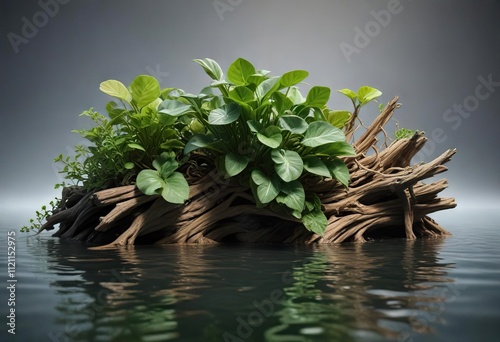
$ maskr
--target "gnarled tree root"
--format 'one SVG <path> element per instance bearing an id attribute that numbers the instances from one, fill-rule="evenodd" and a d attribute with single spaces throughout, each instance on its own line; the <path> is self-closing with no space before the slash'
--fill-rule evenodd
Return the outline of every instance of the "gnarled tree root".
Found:
<path id="1" fill-rule="evenodd" d="M 415 133 L 411 138 L 396 140 L 380 151 L 376 146 L 378 134 L 384 133 L 383 126 L 389 121 L 398 105 L 396 96 L 354 144 L 357 156 L 344 159 L 350 171 L 351 177 L 350 185 L 347 189 L 334 180 L 315 178 L 308 179 L 307 188 L 319 195 L 329 223 L 323 236 L 316 235 L 305 229 L 299 221 L 271 207 L 257 208 L 249 189 L 234 180 L 226 180 L 212 168 L 196 168 L 196 159 L 192 160 L 187 171 L 190 185 L 190 199 L 182 205 L 167 203 L 161 197 L 144 195 L 133 185 L 124 186 L 85 193 L 75 187 L 65 190 L 60 209 L 50 217 L 40 231 L 51 229 L 59 223 L 59 231 L 53 234 L 62 238 L 83 241 L 98 245 L 98 249 L 146 243 L 166 244 L 234 242 L 292 243 L 338 243 L 346 241 L 362 242 L 376 237 L 405 237 L 410 240 L 420 237 L 448 236 L 448 232 L 427 215 L 437 211 L 456 207 L 455 199 L 438 197 L 439 193 L 447 187 L 447 180 L 442 180 L 428 184 L 421 181 L 448 170 L 445 165 L 457 151 L 449 149 L 429 163 L 410 166 L 411 159 L 424 145 L 427 139 L 420 133 Z"/>

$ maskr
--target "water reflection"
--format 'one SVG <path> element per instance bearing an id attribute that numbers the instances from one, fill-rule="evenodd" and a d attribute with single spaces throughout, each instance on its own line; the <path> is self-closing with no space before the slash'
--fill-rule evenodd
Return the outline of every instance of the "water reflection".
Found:
<path id="1" fill-rule="evenodd" d="M 374 243 L 327 246 L 196 246 L 140 247 L 116 250 L 90 251 L 78 244 L 59 244 L 58 240 L 28 240 L 29 248 L 39 260 L 41 273 L 52 275 L 51 286 L 57 295 L 57 331 L 49 332 L 53 341 L 276 341 L 304 341 L 405 340 L 414 333 L 432 334 L 432 326 L 438 325 L 447 300 L 453 295 L 454 284 L 448 273 L 454 265 L 441 262 L 439 256 L 442 240 L 420 240 L 412 242 L 394 240 Z"/>

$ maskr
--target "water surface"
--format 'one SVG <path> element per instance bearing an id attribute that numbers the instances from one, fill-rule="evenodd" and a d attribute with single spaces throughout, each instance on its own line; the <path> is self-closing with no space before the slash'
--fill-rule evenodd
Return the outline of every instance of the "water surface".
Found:
<path id="1" fill-rule="evenodd" d="M 500 331 L 500 265 L 498 213 L 474 214 L 462 211 L 450 211 L 439 221 L 455 234 L 452 238 L 409 241 L 398 239 L 358 244 L 318 246 L 240 245 L 140 247 L 92 252 L 81 244 L 62 244 L 50 235 L 30 236 L 16 233 L 16 336 L 7 333 L 7 255 L 3 252 L 0 258 L 2 266 L 0 308 L 2 319 L 1 341 L 387 341 L 445 341 L 496 340 Z M 19 228 L 24 222 L 16 223 L 16 217 L 11 217 L 11 223 L 2 224 L 0 240 L 2 251 L 6 251 L 7 231 Z"/>

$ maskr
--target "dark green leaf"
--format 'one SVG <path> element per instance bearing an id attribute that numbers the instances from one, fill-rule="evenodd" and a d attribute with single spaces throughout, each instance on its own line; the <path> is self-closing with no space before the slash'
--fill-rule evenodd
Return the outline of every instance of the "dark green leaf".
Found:
<path id="1" fill-rule="evenodd" d="M 198 134 L 196 135 L 195 135 L 189 140 L 184 149 L 184 154 L 187 154 L 195 150 L 202 148 L 206 148 L 215 141 L 214 137 L 210 135 L 206 135 Z"/>
<path id="2" fill-rule="evenodd" d="M 329 169 L 332 176 L 334 178 L 341 182 L 341 183 L 347 187 L 350 179 L 349 171 L 345 163 L 341 160 L 337 158 L 334 159 L 325 161 L 325 163 L 328 168 Z"/>
<path id="3" fill-rule="evenodd" d="M 191 106 L 187 104 L 185 104 L 177 100 L 170 100 L 168 99 L 161 102 L 158 108 L 158 112 L 172 116 L 178 116 L 183 115 L 191 111 Z"/>
<path id="4" fill-rule="evenodd" d="M 129 143 L 126 145 L 130 148 L 140 150 L 146 152 L 146 151 L 143 146 L 140 145 L 136 143 Z"/>
<path id="5" fill-rule="evenodd" d="M 284 115 L 279 118 L 279 123 L 283 130 L 286 130 L 296 134 L 302 134 L 307 130 L 308 126 L 307 122 L 303 119 L 300 117 L 296 115 Z"/>
<path id="6" fill-rule="evenodd" d="M 321 236 L 323 235 L 326 229 L 328 222 L 326 217 L 324 213 L 320 210 L 314 209 L 316 210 L 311 211 L 307 213 L 302 216 L 302 221 L 304 225 L 308 230 Z"/>
<path id="7" fill-rule="evenodd" d="M 227 173 L 230 177 L 234 176 L 240 173 L 245 169 L 248 164 L 249 160 L 248 157 L 239 155 L 234 153 L 228 153 L 225 157 L 225 169 Z"/>
<path id="8" fill-rule="evenodd" d="M 313 174 L 325 177 L 331 177 L 330 171 L 329 170 L 325 164 L 319 157 L 315 156 L 308 156 L 310 157 L 305 157 L 303 161 L 304 163 L 304 168 L 309 172 Z"/>
<path id="9" fill-rule="evenodd" d="M 298 212 L 302 212 L 304 208 L 305 198 L 305 194 L 303 186 L 298 180 L 287 182 L 282 182 L 280 186 L 282 194 L 279 195 L 280 199 L 279 198 L 279 203 L 283 203 L 289 208 Z"/>
<path id="10" fill-rule="evenodd" d="M 257 132 L 257 137 L 260 142 L 265 145 L 272 148 L 276 148 L 279 147 L 282 141 L 282 137 L 280 128 L 276 126 L 268 126 L 262 131 L 258 133 Z"/>

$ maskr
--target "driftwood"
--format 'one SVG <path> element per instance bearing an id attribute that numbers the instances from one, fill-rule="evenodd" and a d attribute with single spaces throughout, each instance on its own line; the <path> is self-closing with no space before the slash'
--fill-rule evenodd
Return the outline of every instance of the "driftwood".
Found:
<path id="1" fill-rule="evenodd" d="M 98 245 L 102 248 L 147 243 L 162 244 L 236 242 L 301 243 L 338 243 L 346 241 L 360 241 L 380 237 L 405 237 L 410 240 L 420 237 L 435 237 L 450 234 L 427 215 L 437 211 L 456 207 L 454 199 L 437 197 L 439 193 L 447 187 L 447 180 L 442 180 L 428 184 L 421 181 L 448 170 L 444 165 L 457 151 L 449 150 L 427 164 L 410 165 L 412 157 L 424 146 L 426 139 L 421 133 L 415 133 L 411 138 L 397 140 L 381 148 L 376 146 L 378 136 L 385 133 L 383 128 L 399 105 L 395 97 L 353 145 L 357 153 L 355 157 L 344 158 L 351 175 L 350 185 L 347 189 L 332 179 L 310 178 L 306 187 L 317 193 L 322 202 L 324 211 L 328 219 L 328 226 L 323 236 L 316 235 L 305 229 L 299 221 L 273 207 L 257 208 L 249 189 L 232 179 L 224 179 L 201 155 L 199 163 L 194 157 L 184 171 L 190 184 L 190 199 L 182 205 L 176 205 L 165 202 L 161 197 L 144 195 L 133 185 L 118 187 L 82 194 L 78 187 L 66 191 L 65 197 L 70 200 L 61 200 L 61 210 L 50 217 L 40 231 L 52 229 L 55 224 L 59 224 L 59 230 L 55 235 L 65 239 L 79 240 Z M 346 135 L 352 139 L 352 130 Z"/>

